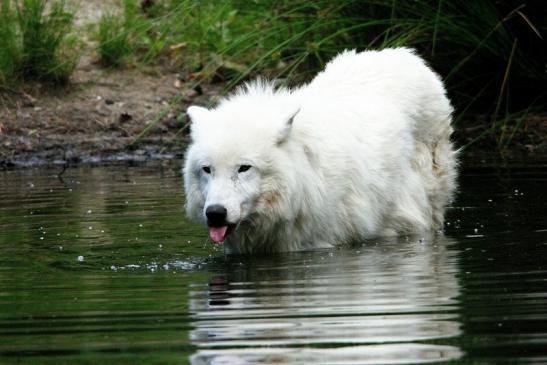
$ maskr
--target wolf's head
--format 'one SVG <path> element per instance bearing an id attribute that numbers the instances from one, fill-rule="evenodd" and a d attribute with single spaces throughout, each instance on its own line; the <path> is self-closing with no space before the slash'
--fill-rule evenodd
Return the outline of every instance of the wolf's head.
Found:
<path id="1" fill-rule="evenodd" d="M 268 100 L 277 97 L 276 93 L 256 95 L 249 90 L 224 101 L 215 109 L 192 106 L 186 111 L 191 120 L 191 134 L 192 142 L 187 152 L 184 170 L 184 178 L 186 194 L 186 207 L 188 216 L 206 223 L 209 228 L 210 238 L 215 242 L 222 242 L 228 234 L 243 222 L 251 222 L 262 214 L 266 214 L 273 209 L 285 189 L 283 179 L 279 175 L 283 169 L 290 168 L 287 154 L 284 150 L 291 133 L 293 121 L 299 110 Z"/>

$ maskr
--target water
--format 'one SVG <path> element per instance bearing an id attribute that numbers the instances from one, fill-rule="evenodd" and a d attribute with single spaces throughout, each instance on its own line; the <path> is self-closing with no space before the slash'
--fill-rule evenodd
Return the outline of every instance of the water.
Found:
<path id="1" fill-rule="evenodd" d="M 220 247 L 207 242 L 205 229 L 185 222 L 180 174 L 176 165 L 154 166 L 116 166 L 68 169 L 59 177 L 60 168 L 0 172 L 0 364 L 16 364 L 414 364 L 437 363 L 470 364 L 547 364 L 547 168 L 539 166 L 514 169 L 477 169 L 464 171 L 460 196 L 449 213 L 445 237 L 404 237 L 394 240 L 374 240 L 357 246 L 265 257 L 224 257 Z"/>

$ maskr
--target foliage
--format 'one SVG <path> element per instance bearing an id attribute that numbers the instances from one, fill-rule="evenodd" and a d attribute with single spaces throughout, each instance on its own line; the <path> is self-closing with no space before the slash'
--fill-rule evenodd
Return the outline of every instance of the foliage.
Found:
<path id="1" fill-rule="evenodd" d="M 30 80 L 38 80 L 57 84 L 66 82 L 76 66 L 77 56 L 74 50 L 77 44 L 75 38 L 69 35 L 72 28 L 74 14 L 67 9 L 63 1 L 56 1 L 50 4 L 43 0 L 24 0 L 20 1 L 2 0 L 2 9 L 0 30 L 2 53 L 0 57 L 0 82 L 5 85 L 19 79 Z"/>
<path id="2" fill-rule="evenodd" d="M 99 23 L 98 38 L 99 41 L 98 50 L 100 60 L 104 65 L 116 67 L 121 65 L 123 61 L 132 51 L 132 44 L 130 43 L 129 34 L 125 26 L 125 22 L 112 12 L 103 13 Z"/>
<path id="3" fill-rule="evenodd" d="M 0 85 L 4 85 L 9 81 L 13 79 L 16 72 L 17 63 L 21 57 L 20 53 L 21 51 L 16 30 L 16 15 L 10 0 L 1 0 L 0 17 Z"/>

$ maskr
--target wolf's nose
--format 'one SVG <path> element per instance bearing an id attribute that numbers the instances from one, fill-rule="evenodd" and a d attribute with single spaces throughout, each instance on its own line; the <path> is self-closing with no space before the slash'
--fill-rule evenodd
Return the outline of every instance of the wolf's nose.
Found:
<path id="1" fill-rule="evenodd" d="M 208 225 L 213 227 L 226 226 L 227 209 L 223 206 L 218 204 L 214 204 L 207 207 L 206 211 L 206 215 L 208 220 Z"/>

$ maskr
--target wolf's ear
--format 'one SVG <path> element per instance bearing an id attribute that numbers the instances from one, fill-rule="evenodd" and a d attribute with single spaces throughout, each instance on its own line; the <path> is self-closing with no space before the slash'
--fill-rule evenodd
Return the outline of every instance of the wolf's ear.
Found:
<path id="1" fill-rule="evenodd" d="M 203 107 L 197 106 L 190 106 L 187 110 L 187 114 L 190 118 L 193 124 L 194 123 L 199 123 L 204 120 L 208 118 L 207 117 L 210 112 L 209 110 Z"/>
<path id="2" fill-rule="evenodd" d="M 277 138 L 277 145 L 281 145 L 287 141 L 290 135 L 292 128 L 293 123 L 295 116 L 299 113 L 300 109 L 300 107 L 297 109 L 289 115 L 284 124 Z"/>

